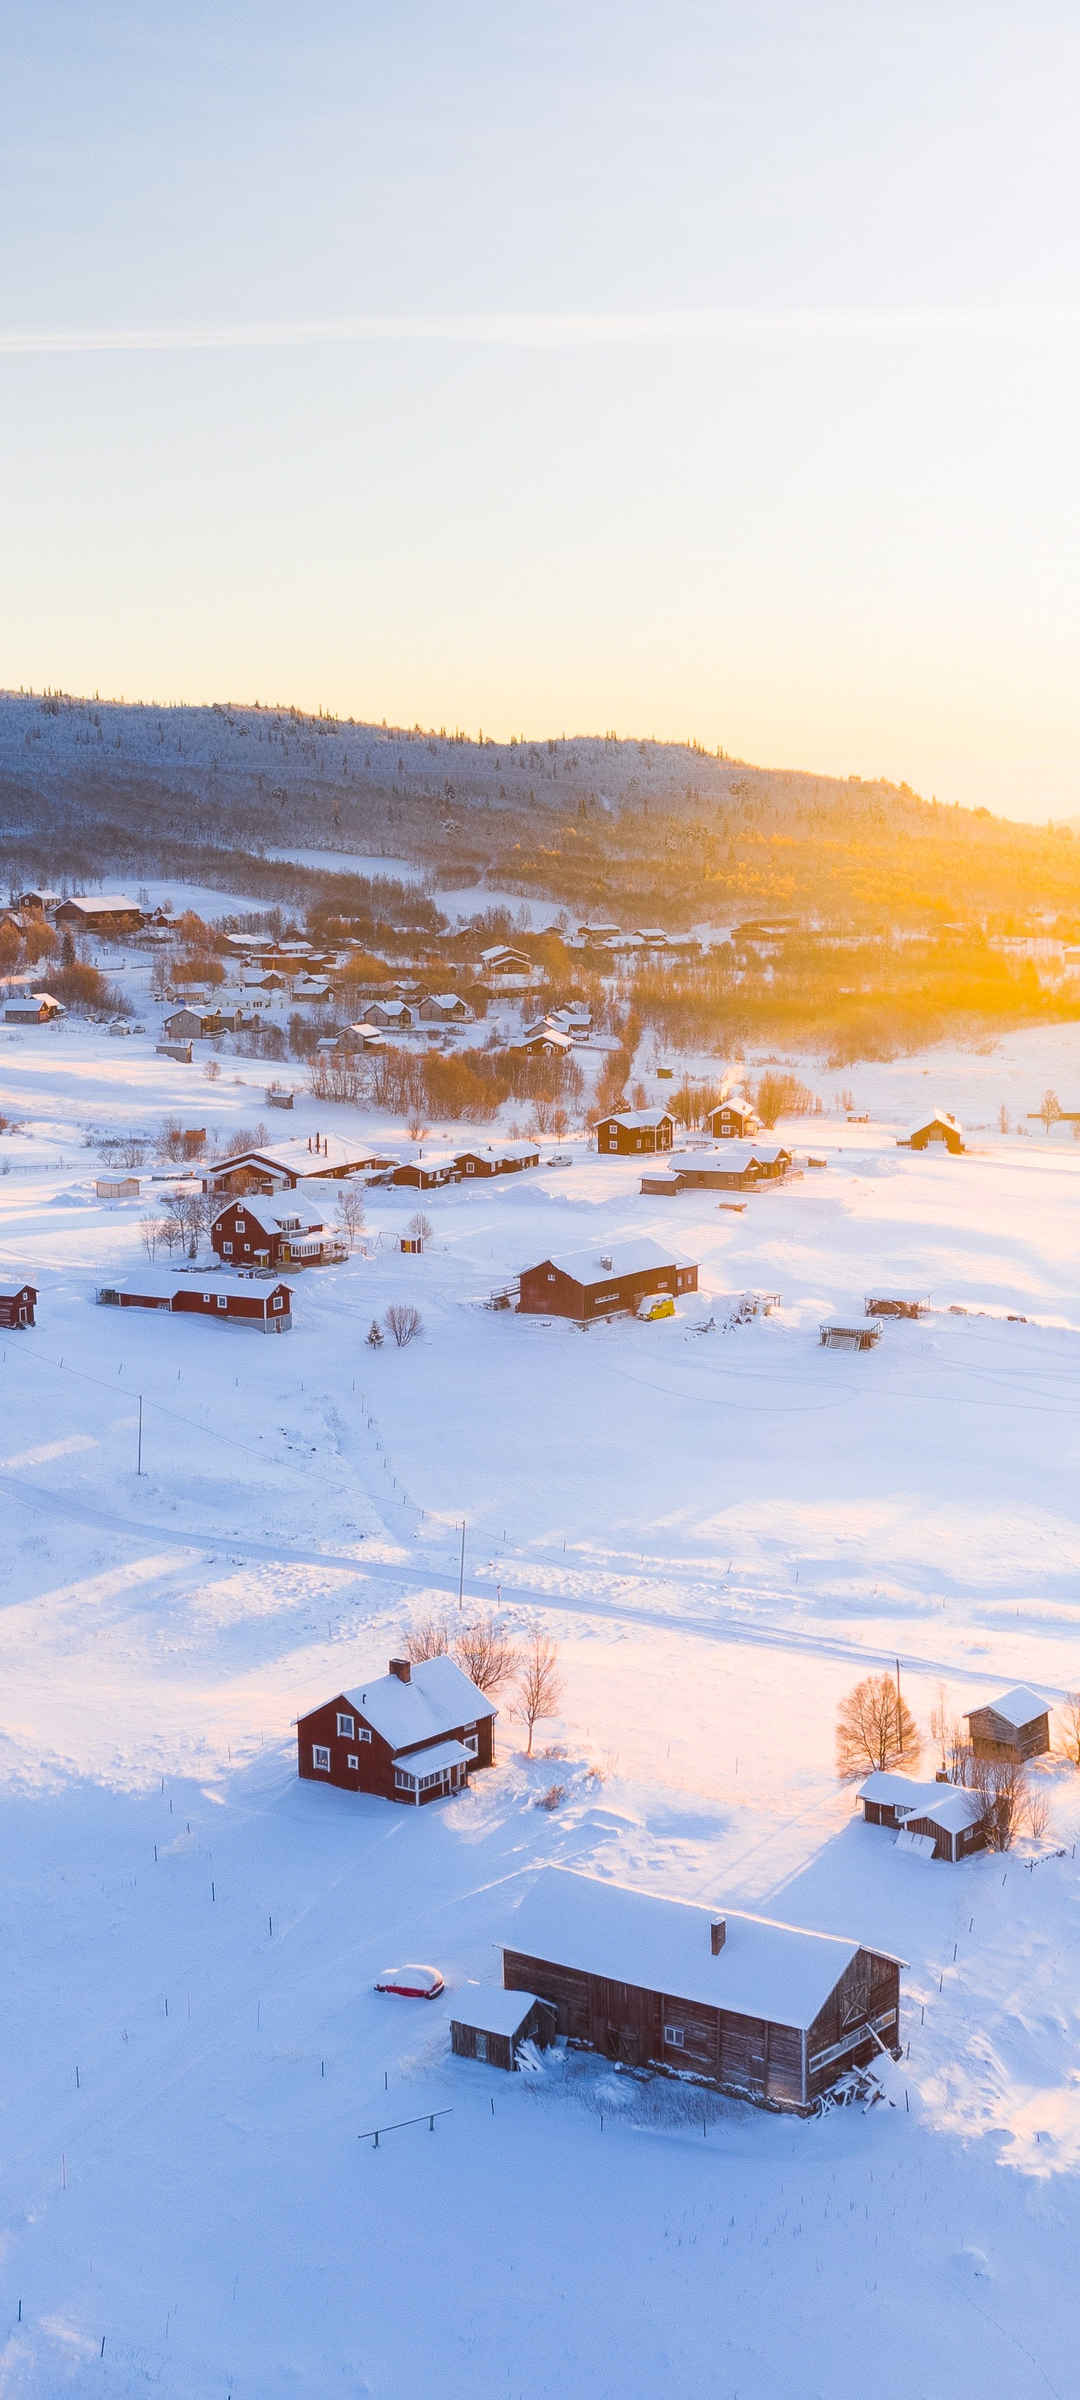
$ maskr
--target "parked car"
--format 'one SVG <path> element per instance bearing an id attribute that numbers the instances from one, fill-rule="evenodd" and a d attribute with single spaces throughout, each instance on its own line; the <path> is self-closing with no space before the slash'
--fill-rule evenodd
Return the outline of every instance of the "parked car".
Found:
<path id="1" fill-rule="evenodd" d="M 385 1969 L 375 1983 L 375 1990 L 400 1996 L 432 1998 L 440 1995 L 444 1990 L 444 1980 L 439 1970 L 430 1965 L 409 1964 Z"/>

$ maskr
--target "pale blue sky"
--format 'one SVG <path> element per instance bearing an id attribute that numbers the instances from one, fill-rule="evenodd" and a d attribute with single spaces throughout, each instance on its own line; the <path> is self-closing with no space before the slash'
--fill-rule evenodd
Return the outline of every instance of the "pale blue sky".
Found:
<path id="1" fill-rule="evenodd" d="M 1078 32 L 1062 7 L 782 5 L 416 5 L 137 9 L 44 1 L 9 31 L 0 190 L 3 571 L 0 680 L 147 697 L 290 699 L 361 716 L 535 732 L 606 728 L 700 739 L 761 760 L 905 778 L 938 796 L 1040 816 L 1080 812 L 1077 774 Z"/>

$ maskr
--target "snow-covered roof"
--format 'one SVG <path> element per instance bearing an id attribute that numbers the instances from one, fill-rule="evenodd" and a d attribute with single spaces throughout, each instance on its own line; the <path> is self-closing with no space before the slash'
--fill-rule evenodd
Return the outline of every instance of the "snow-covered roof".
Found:
<path id="1" fill-rule="evenodd" d="M 139 904 L 122 893 L 101 896 L 73 895 L 65 905 L 75 907 L 84 913 L 99 913 L 130 912 L 141 915 Z"/>
<path id="2" fill-rule="evenodd" d="M 694 1262 L 670 1251 L 650 1237 L 643 1236 L 603 1249 L 593 1247 L 551 1257 L 545 1262 L 578 1283 L 593 1285 L 656 1267 L 684 1268 Z"/>
<path id="3" fill-rule="evenodd" d="M 337 1135 L 321 1136 L 319 1149 L 315 1151 L 305 1136 L 299 1135 L 260 1149 L 248 1148 L 215 1162 L 212 1171 L 215 1177 L 248 1163 L 264 1165 L 267 1169 L 279 1168 L 288 1174 L 307 1173 L 316 1176 L 336 1168 L 346 1169 L 377 1163 L 377 1155 L 364 1145 L 347 1141 Z"/>
<path id="4" fill-rule="evenodd" d="M 809 2028 L 861 1946 L 857 1939 L 827 1934 L 752 1915 L 652 1895 L 570 1869 L 549 1866 L 526 1893 L 509 1928 L 506 1946 L 540 1959 L 691 2002 L 697 2002 L 801 2029 Z M 713 1956 L 710 1929 L 719 1919 L 727 1926 L 723 1947 Z"/>
<path id="5" fill-rule="evenodd" d="M 218 1215 L 224 1215 L 231 1208 L 245 1208 L 258 1222 L 279 1227 L 297 1221 L 306 1230 L 316 1230 L 326 1225 L 324 1213 L 327 1203 L 326 1186 L 324 1182 L 310 1190 L 301 1183 L 283 1192 L 232 1196 Z"/>
<path id="6" fill-rule="evenodd" d="M 973 1823 L 979 1811 L 979 1801 L 970 1788 L 950 1783 L 924 1782 L 888 1771 L 873 1771 L 859 1788 L 858 1799 L 902 1809 L 910 1815 L 926 1818 L 951 1831 L 963 1830 Z"/>
<path id="7" fill-rule="evenodd" d="M 448 1739 L 407 1754 L 397 1762 L 402 1771 L 409 1773 L 415 1778 L 422 1778 L 452 1766 L 469 1763 L 470 1754 L 458 1740 Z"/>
<path id="8" fill-rule="evenodd" d="M 754 1162 L 763 1165 L 776 1164 L 783 1158 L 790 1158 L 791 1153 L 785 1145 L 761 1143 L 755 1139 L 746 1141 L 730 1140 L 714 1151 L 703 1152 L 687 1151 L 666 1153 L 669 1166 L 675 1171 L 718 1171 L 741 1172 Z"/>
<path id="9" fill-rule="evenodd" d="M 928 1126 L 939 1123 L 959 1133 L 961 1129 L 958 1120 L 951 1112 L 936 1108 L 929 1116 L 921 1120 L 916 1130 L 925 1130 Z"/>
<path id="10" fill-rule="evenodd" d="M 615 1111 L 597 1122 L 606 1124 L 612 1122 L 627 1130 L 635 1130 L 656 1127 L 664 1121 L 674 1122 L 672 1111 L 658 1106 L 649 1108 Z"/>
<path id="11" fill-rule="evenodd" d="M 413 1664 L 408 1683 L 390 1672 L 344 1694 L 350 1703 L 396 1752 L 412 1744 L 436 1740 L 451 1728 L 497 1715 L 496 1707 L 448 1656 L 440 1656 Z"/>
<path id="12" fill-rule="evenodd" d="M 466 1985 L 455 2000 L 452 2021 L 492 2035 L 512 2037 L 520 2028 L 536 2003 L 535 1996 L 526 1992 L 506 1990 L 498 1986 Z"/>
<path id="13" fill-rule="evenodd" d="M 215 1297 L 228 1295 L 261 1300 L 280 1287 L 280 1280 L 220 1271 L 216 1268 L 191 1273 L 149 1265 L 144 1269 L 106 1277 L 99 1288 L 155 1298 L 170 1299 L 186 1291 L 206 1292 Z"/>
<path id="14" fill-rule="evenodd" d="M 446 1008 L 467 1008 L 467 1004 L 460 993 L 453 992 L 429 993 L 427 997 L 428 1002 Z"/>
<path id="15" fill-rule="evenodd" d="M 1015 1729 L 1020 1729 L 1032 1721 L 1048 1713 L 1048 1702 L 1029 1687 L 1020 1686 L 1012 1688 L 993 1700 L 979 1705 L 988 1709 Z M 966 1714 L 978 1714 L 978 1710 Z"/>
<path id="16" fill-rule="evenodd" d="M 539 1157 L 539 1143 L 529 1140 L 508 1139 L 493 1143 L 477 1144 L 464 1147 L 454 1154 L 459 1158 L 473 1157 L 494 1160 L 504 1159 L 511 1160 Z"/>

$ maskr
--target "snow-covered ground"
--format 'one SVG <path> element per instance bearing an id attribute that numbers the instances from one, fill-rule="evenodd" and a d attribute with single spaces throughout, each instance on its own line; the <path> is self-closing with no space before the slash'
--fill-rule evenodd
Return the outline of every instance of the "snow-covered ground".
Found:
<path id="1" fill-rule="evenodd" d="M 871 2377 L 880 2400 L 923 2400 L 987 2376 L 1012 2400 L 1072 2392 L 1080 2154 L 1080 1777 L 1052 1764 L 1050 1837 L 952 1870 L 905 1858 L 855 1817 L 831 1763 L 836 1702 L 860 1672 L 895 1659 L 922 1728 L 942 1693 L 957 1711 L 1020 1679 L 1057 1698 L 1080 1682 L 1075 1396 L 1080 1348 L 1080 1149 L 1064 1131 L 998 1134 L 1052 1084 L 1069 1107 L 1076 1037 L 1067 1028 L 842 1076 L 870 1123 L 801 1119 L 780 1131 L 829 1164 L 733 1213 L 709 1194 L 642 1198 L 637 1167 L 570 1144 L 575 1164 L 444 1193 L 372 1192 L 363 1255 L 294 1277 L 295 1329 L 284 1339 L 95 1307 L 102 1275 L 138 1266 L 147 1200 L 99 1202 L 85 1129 L 153 1132 L 167 1113 L 227 1138 L 231 1127 L 407 1138 L 403 1127 L 305 1098 L 276 1126 L 257 1063 L 223 1054 L 218 1081 L 155 1056 L 149 1030 L 122 1041 L 74 1023 L 0 1037 L 0 1280 L 38 1285 L 37 1329 L 0 1338 L 0 1498 L 5 1536 L 0 1668 L 4 2091 L 0 2385 L 5 2400 L 154 2393 L 176 2400 L 315 2400 L 475 2382 L 513 2400 L 628 2400 L 686 2387 L 727 2400 L 836 2400 Z M 665 1891 L 843 1932 L 903 1954 L 903 2059 L 888 2083 L 894 2106 L 794 2123 L 579 2061 L 514 2078 L 448 2057 L 447 2014 L 462 1981 L 491 1978 L 531 1869 L 553 1858 Z M 466 1598 L 558 1638 L 566 1695 L 532 1762 L 504 1706 L 498 1767 L 458 1802 L 415 1813 L 296 1781 L 294 1717 L 384 1663 L 409 1616 L 456 1606 L 463 1521 Z M 491 1288 L 544 1255 L 648 1232 L 701 1262 L 701 1292 L 671 1320 L 570 1329 L 483 1308 Z M 888 1325 L 867 1357 L 823 1351 L 817 1329 L 879 1289 L 930 1295 L 929 1319 Z M 373 1974 L 395 1956 L 436 1960 L 450 1996 L 428 2005 L 376 1997 Z M 907 1154 L 895 1138 L 938 1103 L 970 1127 L 965 1158 Z M 366 1347 L 368 1323 L 396 1298 L 417 1300 L 425 1336 L 405 1351 Z M 779 1312 L 733 1331 L 699 1330 L 745 1288 L 779 1292 Z M 396 1248 L 418 1204 L 435 1229 L 424 1257 Z M 366 2130 L 420 2116 L 372 2149 Z M 555 1781 L 567 1795 L 550 1814 L 533 1803 Z"/>

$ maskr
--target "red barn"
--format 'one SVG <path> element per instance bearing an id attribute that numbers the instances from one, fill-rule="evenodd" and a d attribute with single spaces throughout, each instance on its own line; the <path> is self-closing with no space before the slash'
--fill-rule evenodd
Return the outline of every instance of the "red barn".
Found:
<path id="1" fill-rule="evenodd" d="M 216 1271 L 203 1282 L 196 1275 L 189 1280 L 171 1272 L 149 1268 L 111 1285 L 98 1288 L 98 1302 L 123 1308 L 139 1308 L 177 1314 L 195 1314 L 213 1318 L 219 1322 L 252 1324 L 271 1334 L 291 1329 L 291 1289 L 283 1282 L 269 1283 L 253 1277 L 226 1275 Z"/>
<path id="2" fill-rule="evenodd" d="M 26 1328 L 35 1325 L 36 1288 L 27 1283 L 14 1290 L 0 1293 L 0 1329 L 6 1330 Z"/>
<path id="3" fill-rule="evenodd" d="M 698 1265 L 671 1253 L 647 1236 L 600 1253 L 589 1250 L 546 1259 L 520 1273 L 520 1312 L 565 1317 L 582 1324 L 615 1313 L 632 1313 L 643 1299 L 660 1292 L 675 1295 L 698 1289 Z"/>
<path id="4" fill-rule="evenodd" d="M 298 1774 L 303 1778 L 411 1805 L 422 1805 L 462 1789 L 474 1768 L 494 1765 L 494 1704 L 449 1657 L 441 1656 L 414 1663 L 400 1658 L 391 1659 L 389 1673 L 336 1696 L 298 1720 Z"/>
<path id="5" fill-rule="evenodd" d="M 250 1264 L 277 1268 L 310 1264 L 345 1256 L 345 1247 L 336 1230 L 326 1223 L 319 1205 L 298 1186 L 283 1193 L 232 1199 L 213 1221 L 210 1233 L 211 1245 L 218 1257 L 233 1265 Z"/>

